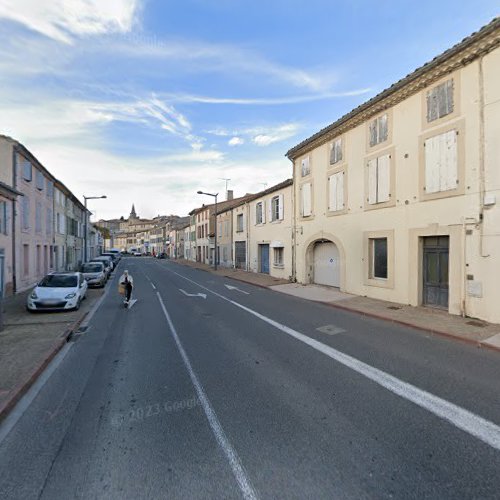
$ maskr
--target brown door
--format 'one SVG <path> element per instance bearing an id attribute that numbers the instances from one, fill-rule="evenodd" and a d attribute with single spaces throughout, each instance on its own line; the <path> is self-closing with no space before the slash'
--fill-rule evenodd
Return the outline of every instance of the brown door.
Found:
<path id="1" fill-rule="evenodd" d="M 425 237 L 423 243 L 423 303 L 428 306 L 448 309 L 449 291 L 449 236 L 436 236 L 434 237 Z"/>

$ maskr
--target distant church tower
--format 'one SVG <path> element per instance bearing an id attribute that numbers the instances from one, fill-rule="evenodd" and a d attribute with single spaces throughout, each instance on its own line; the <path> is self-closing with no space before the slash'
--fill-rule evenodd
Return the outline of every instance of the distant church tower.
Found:
<path id="1" fill-rule="evenodd" d="M 135 206 L 133 203 L 132 207 L 131 212 L 129 216 L 129 221 L 132 220 L 137 220 L 138 218 L 138 217 L 135 210 Z"/>

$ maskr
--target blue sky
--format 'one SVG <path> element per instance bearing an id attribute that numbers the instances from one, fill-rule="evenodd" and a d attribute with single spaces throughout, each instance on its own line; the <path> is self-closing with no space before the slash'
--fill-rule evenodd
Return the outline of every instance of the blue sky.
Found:
<path id="1" fill-rule="evenodd" d="M 498 1 L 401 1 L 237 0 L 0 0 L 0 132 L 18 139 L 78 196 L 107 194 L 108 199 L 91 202 L 98 218 L 126 216 L 133 201 L 141 217 L 175 213 L 183 215 L 206 200 L 195 194 L 198 189 L 223 193 L 225 182 L 220 178 L 228 178 L 236 196 L 268 187 L 291 176 L 291 163 L 283 156 L 288 149 L 330 123 L 498 16 Z"/>

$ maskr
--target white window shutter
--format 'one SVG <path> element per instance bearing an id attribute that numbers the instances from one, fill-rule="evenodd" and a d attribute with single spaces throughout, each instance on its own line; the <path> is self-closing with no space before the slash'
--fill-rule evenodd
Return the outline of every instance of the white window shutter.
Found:
<path id="1" fill-rule="evenodd" d="M 272 212 L 272 198 L 270 198 L 268 204 L 268 218 L 269 222 L 271 222 L 273 221 Z"/>
<path id="2" fill-rule="evenodd" d="M 283 194 L 280 194 L 279 197 L 279 220 L 283 220 L 284 216 L 284 205 L 283 207 L 284 199 Z"/>
<path id="3" fill-rule="evenodd" d="M 311 186 L 310 182 L 302 185 L 302 214 L 305 218 L 306 217 L 311 215 Z"/>
<path id="4" fill-rule="evenodd" d="M 336 195 L 336 201 L 337 201 L 336 205 L 336 210 L 343 210 L 344 206 L 344 171 L 343 171 L 336 174 L 337 178 Z"/>
<path id="5" fill-rule="evenodd" d="M 373 159 L 368 162 L 368 203 L 373 204 L 377 203 L 377 159 Z"/>
<path id="6" fill-rule="evenodd" d="M 425 153 L 425 192 L 428 194 L 434 193 L 439 191 L 440 179 L 440 136 L 428 138 L 424 143 Z"/>
<path id="7" fill-rule="evenodd" d="M 337 202 L 336 198 L 337 188 L 337 178 L 336 174 L 329 176 L 329 207 L 328 207 L 330 211 L 334 211 L 337 210 Z"/>
<path id="8" fill-rule="evenodd" d="M 378 158 L 377 172 L 378 176 L 378 180 L 377 185 L 378 189 L 377 196 L 377 202 L 379 203 L 386 202 L 390 200 L 390 155 L 385 155 Z"/>
<path id="9" fill-rule="evenodd" d="M 266 221 L 266 203 L 263 199 L 262 204 L 262 223 L 265 223 Z"/>
<path id="10" fill-rule="evenodd" d="M 458 172 L 457 155 L 457 135 L 455 129 L 443 134 L 443 139 L 441 153 L 441 167 L 442 173 L 440 177 L 440 190 L 443 191 L 457 189 Z"/>

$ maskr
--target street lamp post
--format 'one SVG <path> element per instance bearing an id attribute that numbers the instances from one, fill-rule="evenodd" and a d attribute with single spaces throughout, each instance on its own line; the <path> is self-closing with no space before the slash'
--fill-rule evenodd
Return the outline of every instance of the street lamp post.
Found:
<path id="1" fill-rule="evenodd" d="M 214 242 L 215 246 L 214 251 L 214 269 L 216 272 L 217 268 L 217 215 L 217 199 L 218 193 L 215 194 L 198 191 L 197 194 L 202 194 L 214 197 L 215 199 L 214 221 Z"/>
<path id="2" fill-rule="evenodd" d="M 87 249 L 88 229 L 88 217 L 87 204 L 87 200 L 92 199 L 103 199 L 107 198 L 106 194 L 101 196 L 83 196 L 84 198 L 85 214 L 85 220 L 84 241 L 84 262 L 87 262 Z"/>

